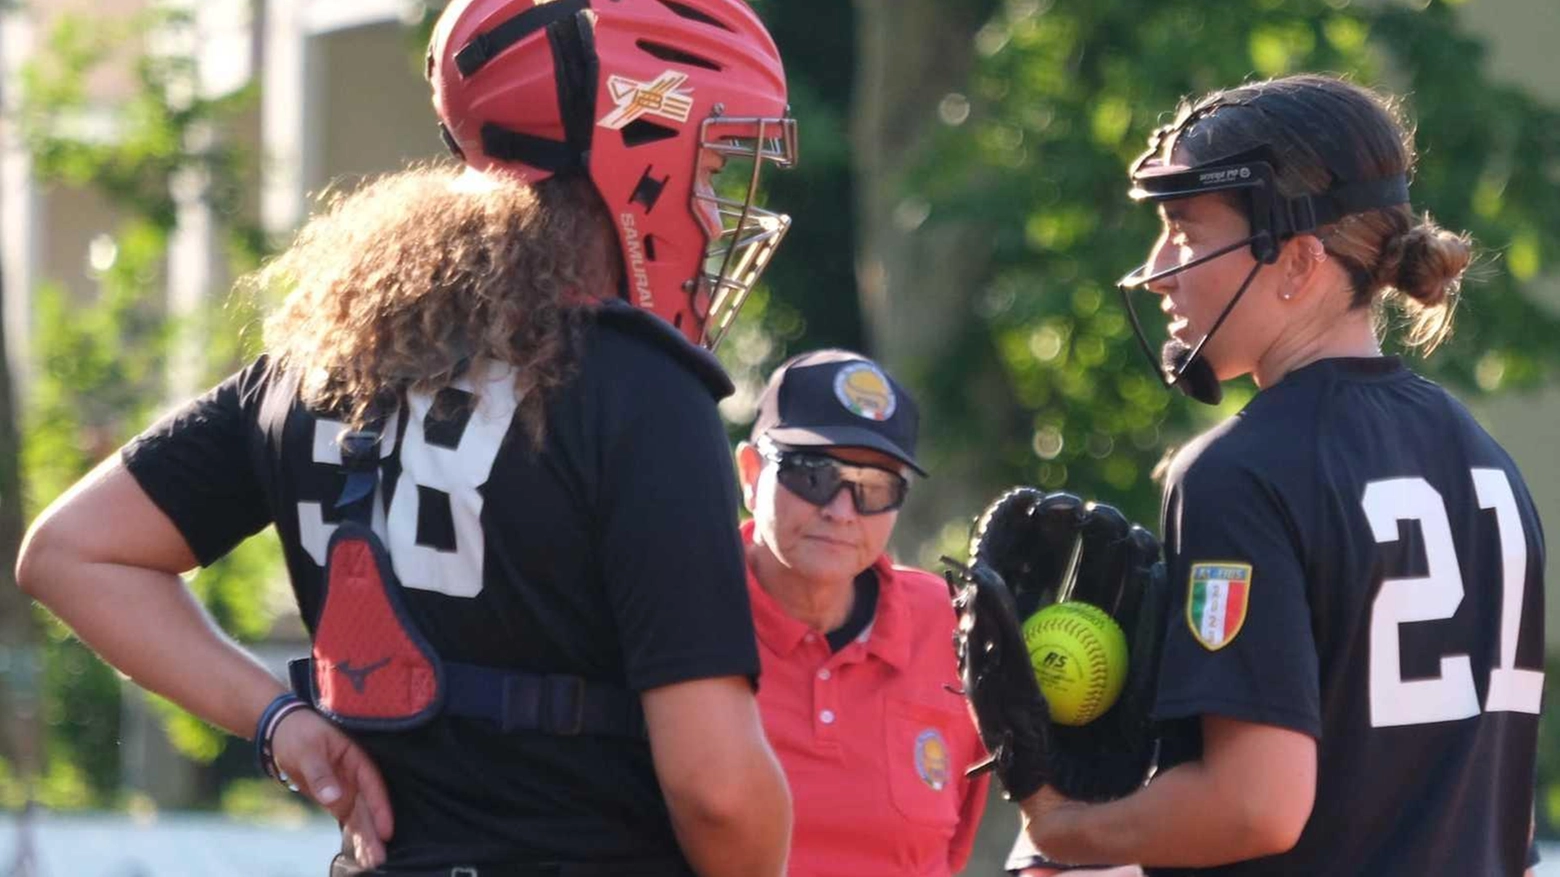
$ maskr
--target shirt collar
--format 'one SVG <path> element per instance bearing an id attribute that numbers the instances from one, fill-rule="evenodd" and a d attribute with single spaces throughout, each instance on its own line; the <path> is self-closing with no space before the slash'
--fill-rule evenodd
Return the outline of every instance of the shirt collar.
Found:
<path id="1" fill-rule="evenodd" d="M 896 669 L 903 669 L 909 664 L 912 632 L 907 606 L 897 582 L 897 571 L 888 555 L 884 554 L 873 563 L 872 568 L 878 579 L 879 593 L 876 616 L 863 633 L 867 653 L 877 657 Z M 780 656 L 789 656 L 811 630 L 808 626 L 786 614 L 783 608 L 757 581 L 752 566 L 747 565 L 747 583 L 758 638 L 766 648 Z M 755 525 L 751 519 L 743 523 L 741 530 L 744 548 L 753 545 Z"/>

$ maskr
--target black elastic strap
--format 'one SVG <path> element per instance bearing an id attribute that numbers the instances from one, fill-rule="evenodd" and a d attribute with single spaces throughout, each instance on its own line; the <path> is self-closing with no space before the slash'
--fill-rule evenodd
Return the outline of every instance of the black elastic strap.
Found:
<path id="1" fill-rule="evenodd" d="M 1287 200 L 1289 227 L 1283 231 L 1289 234 L 1303 234 L 1335 222 L 1349 215 L 1409 203 L 1408 181 L 1404 174 L 1379 179 L 1338 185 L 1323 193 Z"/>
<path id="2" fill-rule="evenodd" d="M 455 54 L 455 63 L 463 77 L 469 77 L 501 52 L 533 33 L 589 7 L 588 0 L 556 0 L 549 3 L 531 8 L 512 17 L 490 30 L 480 34 Z"/>
<path id="3" fill-rule="evenodd" d="M 381 458 L 379 448 L 385 418 L 379 417 L 359 429 L 347 432 L 338 441 L 346 478 L 334 506 L 344 520 L 351 520 L 367 526 L 372 526 L 372 503 L 379 487 Z"/>
<path id="4" fill-rule="evenodd" d="M 1330 199 L 1340 212 L 1339 216 L 1410 203 L 1408 179 L 1403 173 L 1388 177 L 1367 181 L 1350 183 L 1335 187 L 1329 191 Z"/>
<path id="5" fill-rule="evenodd" d="M 530 673 L 454 662 L 445 662 L 447 689 L 443 708 L 446 715 L 486 719 L 497 724 L 502 732 L 535 731 L 559 736 L 596 735 L 643 739 L 647 733 L 638 694 L 628 689 L 571 675 Z"/>
<path id="6" fill-rule="evenodd" d="M 591 735 L 643 739 L 648 735 L 638 693 L 623 687 L 566 674 L 542 674 L 456 662 L 442 662 L 444 692 L 440 714 L 486 720 L 505 732 L 534 731 L 557 736 Z M 294 691 L 307 700 L 315 670 L 313 658 L 300 658 L 289 661 L 289 680 Z"/>
<path id="7" fill-rule="evenodd" d="M 547 28 L 553 56 L 559 109 L 569 148 L 576 157 L 581 168 L 588 167 L 588 156 L 593 137 L 599 68 L 599 61 L 595 46 L 593 27 L 584 15 L 576 15 L 571 18 L 558 21 Z"/>
<path id="8" fill-rule="evenodd" d="M 484 155 L 500 161 L 521 163 L 556 173 L 581 167 L 581 155 L 565 142 L 543 138 L 511 130 L 492 123 L 485 123 L 481 130 L 482 147 Z"/>

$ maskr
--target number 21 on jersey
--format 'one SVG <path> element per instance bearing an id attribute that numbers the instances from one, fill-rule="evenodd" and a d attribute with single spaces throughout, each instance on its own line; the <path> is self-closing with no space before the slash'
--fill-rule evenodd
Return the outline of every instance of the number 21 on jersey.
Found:
<path id="1" fill-rule="evenodd" d="M 1376 543 L 1397 542 L 1399 521 L 1418 521 L 1425 551 L 1426 575 L 1382 580 L 1371 611 L 1369 684 L 1371 725 L 1376 728 L 1460 720 L 1481 714 L 1470 658 L 1468 654 L 1442 655 L 1439 677 L 1409 680 L 1402 679 L 1399 627 L 1404 624 L 1453 618 L 1464 597 L 1464 585 L 1443 497 L 1425 479 L 1414 477 L 1369 482 L 1361 501 Z M 1482 710 L 1539 714 L 1544 673 L 1515 667 L 1528 565 L 1527 543 L 1509 479 L 1503 470 L 1477 467 L 1470 471 L 1480 508 L 1494 511 L 1501 551 L 1501 599 L 1499 648 Z"/>

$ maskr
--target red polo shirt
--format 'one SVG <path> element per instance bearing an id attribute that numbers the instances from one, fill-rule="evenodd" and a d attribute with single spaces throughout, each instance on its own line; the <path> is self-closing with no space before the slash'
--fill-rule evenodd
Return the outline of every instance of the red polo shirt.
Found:
<path id="1" fill-rule="evenodd" d="M 885 555 L 874 564 L 880 592 L 874 620 L 858 639 L 832 654 L 824 637 L 788 615 L 760 586 L 749 567 L 748 581 L 762 665 L 762 680 L 757 697 L 767 735 L 785 770 L 794 802 L 794 827 L 789 874 L 793 877 L 873 877 L 877 875 L 951 875 L 967 861 L 986 798 L 987 777 L 967 782 L 963 769 L 985 755 L 962 697 L 944 688 L 958 685 L 952 638 L 954 619 L 945 582 L 930 573 L 892 565 Z M 743 526 L 744 542 L 752 544 L 752 521 Z"/>

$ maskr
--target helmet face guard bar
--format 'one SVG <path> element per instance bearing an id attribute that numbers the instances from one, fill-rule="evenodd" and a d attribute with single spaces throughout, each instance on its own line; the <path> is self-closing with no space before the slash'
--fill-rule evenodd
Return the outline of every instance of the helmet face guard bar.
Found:
<path id="1" fill-rule="evenodd" d="M 787 169 L 795 163 L 797 152 L 797 130 L 794 118 L 774 119 L 711 117 L 701 123 L 700 148 L 726 157 L 753 162 L 742 202 L 694 189 L 693 199 L 714 205 L 721 222 L 721 233 L 711 241 L 704 255 L 704 270 L 687 285 L 696 315 L 703 319 L 703 345 L 713 351 L 719 344 L 791 225 L 791 217 L 755 206 L 762 167 L 768 162 Z"/>
<path id="2" fill-rule="evenodd" d="M 1176 387 L 1199 401 L 1215 405 L 1222 396 L 1217 379 L 1200 353 L 1216 331 L 1220 328 L 1263 266 L 1276 262 L 1283 243 L 1296 236 L 1312 233 L 1351 214 L 1403 204 L 1409 202 L 1408 183 L 1404 173 L 1369 181 L 1340 183 L 1322 193 L 1286 198 L 1277 193 L 1271 153 L 1265 146 L 1196 166 L 1165 165 L 1159 155 L 1164 142 L 1200 116 L 1195 113 L 1177 125 L 1162 126 L 1151 135 L 1148 148 L 1132 165 L 1130 175 L 1133 186 L 1128 195 L 1135 202 L 1161 203 L 1223 192 L 1243 194 L 1250 235 L 1187 262 L 1156 272 L 1149 261 L 1117 280 L 1117 287 L 1141 349 L 1165 387 Z M 1172 339 L 1158 358 L 1154 355 L 1129 293 L 1239 250 L 1248 246 L 1256 263 L 1204 337 L 1189 349 Z M 1184 381 L 1194 369 L 1201 372 Z"/>

